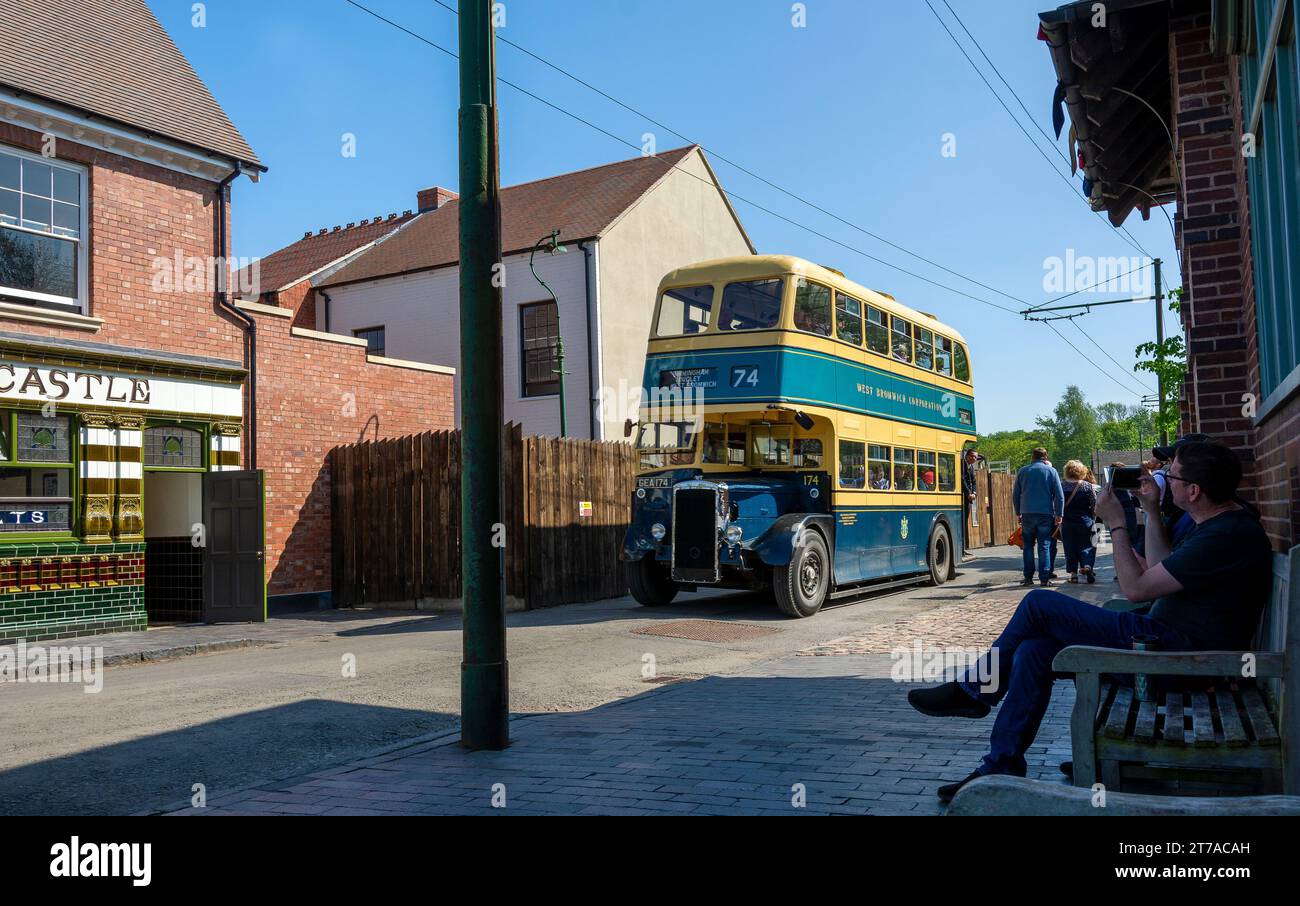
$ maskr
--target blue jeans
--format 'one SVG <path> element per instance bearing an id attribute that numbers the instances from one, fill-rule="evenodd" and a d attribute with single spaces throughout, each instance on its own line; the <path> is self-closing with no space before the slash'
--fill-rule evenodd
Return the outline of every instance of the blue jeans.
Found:
<path id="1" fill-rule="evenodd" d="M 1051 515 L 1025 514 L 1020 517 L 1023 541 L 1023 565 L 1025 579 L 1032 579 L 1035 567 L 1035 547 L 1038 553 L 1040 579 L 1046 580 L 1050 572 L 1055 558 L 1051 548 L 1054 544 L 1050 538 L 1054 529 L 1054 519 Z"/>
<path id="2" fill-rule="evenodd" d="M 1061 527 L 1062 542 L 1065 550 L 1066 570 L 1070 573 L 1077 573 L 1081 567 L 1093 568 L 1096 552 L 1092 542 L 1092 528 L 1091 524 L 1075 523 L 1063 523 Z"/>
<path id="3" fill-rule="evenodd" d="M 959 684 L 969 695 L 992 706 L 1002 702 L 991 731 L 990 750 L 977 769 L 982 774 L 1010 774 L 1025 777 L 1027 769 L 1024 754 L 1034 741 L 1051 697 L 1053 679 L 1052 660 L 1059 651 L 1076 644 L 1129 650 L 1133 635 L 1155 635 L 1160 651 L 1195 650 L 1196 646 L 1180 633 L 1145 615 L 1107 611 L 1052 590 L 1036 589 L 1025 595 L 1004 631 Z"/>

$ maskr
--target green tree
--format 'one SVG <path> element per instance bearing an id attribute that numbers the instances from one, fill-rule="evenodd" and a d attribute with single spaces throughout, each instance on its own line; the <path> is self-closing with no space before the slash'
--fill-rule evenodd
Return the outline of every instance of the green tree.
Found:
<path id="1" fill-rule="evenodd" d="M 1041 417 L 1036 420 L 1037 425 L 1050 433 L 1054 441 L 1053 446 L 1048 448 L 1053 465 L 1060 471 L 1067 460 L 1075 459 L 1088 465 L 1100 439 L 1100 433 L 1097 413 L 1087 402 L 1080 389 L 1074 385 L 1070 385 L 1055 408 L 1052 417 Z"/>
<path id="2" fill-rule="evenodd" d="M 977 449 L 992 463 L 1007 461 L 1013 473 L 1031 460 L 1034 447 L 1042 446 L 1050 450 L 1052 446 L 1052 437 L 1049 431 L 1040 430 L 1014 430 L 998 432 L 980 436 Z"/>

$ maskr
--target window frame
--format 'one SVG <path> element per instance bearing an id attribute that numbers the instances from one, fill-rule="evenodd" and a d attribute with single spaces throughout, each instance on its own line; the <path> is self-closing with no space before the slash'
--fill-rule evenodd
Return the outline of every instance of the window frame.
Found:
<path id="1" fill-rule="evenodd" d="M 890 335 L 889 358 L 896 363 L 916 367 L 915 360 L 915 325 L 906 319 L 890 313 Z M 895 353 L 895 336 L 903 335 L 896 328 L 896 323 L 901 323 L 907 326 L 906 334 L 909 342 L 907 359 L 900 359 Z"/>
<path id="2" fill-rule="evenodd" d="M 654 314 L 653 333 L 654 339 L 677 339 L 695 337 L 712 332 L 714 325 L 715 308 L 719 298 L 718 283 L 689 283 L 678 286 L 667 287 L 661 290 Z M 674 333 L 664 333 L 662 323 L 664 301 L 671 293 L 708 289 L 710 294 L 707 318 L 700 329 L 692 333 L 681 331 Z M 686 310 L 693 306 L 699 308 L 698 304 L 674 297 Z"/>
<path id="3" fill-rule="evenodd" d="M 5 432 L 5 459 L 0 462 L 0 469 L 57 470 L 69 470 L 69 496 L 52 498 L 0 498 L 0 506 L 5 499 L 43 499 L 65 503 L 70 507 L 68 530 L 50 531 L 0 532 L 0 544 L 30 541 L 74 541 L 80 539 L 81 521 L 80 430 L 74 414 L 67 413 L 57 416 L 65 420 L 69 431 L 69 463 L 35 462 L 22 461 L 17 458 L 17 416 L 19 412 L 40 412 L 30 407 L 0 408 L 0 422 L 5 423 L 0 429 Z"/>
<path id="4" fill-rule="evenodd" d="M 554 384 L 554 389 L 543 392 L 529 392 L 530 382 L 528 376 L 528 351 L 525 319 L 527 311 L 538 308 L 551 307 L 555 309 L 555 342 L 552 347 L 551 360 L 558 363 L 558 352 L 560 336 L 560 321 L 557 301 L 546 300 L 518 304 L 519 354 L 519 388 L 520 398 L 525 400 L 554 398 L 559 396 L 560 375 L 555 375 L 553 380 L 544 384 Z M 536 385 L 544 382 L 532 382 Z"/>
<path id="5" fill-rule="evenodd" d="M 866 449 L 866 457 L 865 461 L 867 469 L 866 485 L 867 489 L 880 493 L 890 493 L 894 491 L 893 473 L 892 444 L 873 444 L 868 441 Z M 884 476 L 888 487 L 880 488 L 873 487 L 870 482 L 870 470 L 872 462 L 879 463 L 883 462 L 887 466 Z M 885 450 L 885 459 L 871 458 L 872 447 Z"/>
<path id="6" fill-rule="evenodd" d="M 146 419 L 141 431 L 141 460 L 143 472 L 162 472 L 203 473 L 211 470 L 211 424 L 204 422 L 169 419 Z M 185 467 L 150 465 L 144 463 L 145 449 L 144 435 L 152 428 L 167 428 L 175 427 L 197 432 L 200 437 L 200 457 L 201 465 L 197 467 Z"/>
<path id="7" fill-rule="evenodd" d="M 365 339 L 367 342 L 367 354 L 379 357 L 386 357 L 386 325 L 371 326 L 373 327 L 356 328 L 351 331 L 354 338 Z M 371 345 L 369 336 L 365 336 L 376 332 L 379 333 L 383 339 L 383 344 L 380 348 L 380 351 L 375 351 Z"/>
<path id="8" fill-rule="evenodd" d="M 54 158 L 48 158 L 8 144 L 0 144 L 0 154 L 13 156 L 20 161 L 26 160 L 73 172 L 78 177 L 79 197 L 79 235 L 75 238 L 21 226 L 21 209 L 19 225 L 0 224 L 0 230 L 10 230 L 44 238 L 74 243 L 76 248 L 74 277 L 77 288 L 77 297 L 67 297 L 8 287 L 0 285 L 0 299 L 57 311 L 69 311 L 85 315 L 89 315 L 89 270 L 90 220 L 88 211 L 90 203 L 89 168 L 79 164 Z"/>
<path id="9" fill-rule="evenodd" d="M 938 452 L 936 470 L 936 493 L 947 494 L 959 493 L 958 465 L 958 458 L 956 453 L 950 453 Z M 944 488 L 943 479 L 943 463 L 946 459 L 950 464 L 951 487 Z"/>
<path id="10" fill-rule="evenodd" d="M 839 437 L 836 449 L 836 468 L 835 479 L 837 488 L 852 491 L 869 490 L 867 453 L 868 447 L 868 442 Z M 862 484 L 856 487 L 851 484 L 844 484 L 844 464 L 846 457 L 845 445 L 854 445 L 861 449 L 860 453 Z"/>
<path id="11" fill-rule="evenodd" d="M 830 339 L 836 336 L 837 314 L 836 294 L 833 288 L 817 281 L 796 275 L 795 280 L 791 306 L 792 325 L 794 330 L 810 335 Z M 821 333 L 798 325 L 799 314 L 798 304 L 801 290 L 808 290 L 815 288 L 825 291 L 827 302 L 826 312 L 827 316 L 826 333 Z M 778 313 L 778 325 L 780 320 Z"/>
<path id="12" fill-rule="evenodd" d="M 906 493 L 916 492 L 916 474 L 917 470 L 916 459 L 917 448 L 894 446 L 892 451 L 893 457 L 891 461 L 893 466 L 892 481 L 894 491 Z M 905 466 L 911 469 L 911 487 L 905 488 L 898 487 L 899 483 L 897 472 L 898 466 Z M 898 457 L 901 452 L 911 454 L 909 458 L 901 461 Z"/>

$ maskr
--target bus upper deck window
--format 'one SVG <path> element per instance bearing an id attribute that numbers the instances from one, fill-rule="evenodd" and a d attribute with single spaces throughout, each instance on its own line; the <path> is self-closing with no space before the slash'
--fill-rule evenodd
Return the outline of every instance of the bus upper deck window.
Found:
<path id="1" fill-rule="evenodd" d="M 860 346 L 863 340 L 862 306 L 859 301 L 850 297 L 837 293 L 836 317 L 837 323 L 837 335 L 840 340 Z"/>
<path id="2" fill-rule="evenodd" d="M 823 460 L 823 447 L 821 439 L 811 438 L 802 438 L 794 441 L 794 453 L 793 464 L 795 469 L 816 468 L 821 468 Z"/>
<path id="3" fill-rule="evenodd" d="M 943 375 L 952 376 L 953 341 L 937 335 L 935 353 L 935 367 L 937 372 Z"/>
<path id="4" fill-rule="evenodd" d="M 718 329 L 724 331 L 754 330 L 775 328 L 779 324 L 784 281 L 779 279 L 773 279 L 733 283 L 728 285 L 724 290 L 718 322 Z"/>
<path id="5" fill-rule="evenodd" d="M 912 325 L 908 322 L 896 317 L 892 317 L 892 331 L 891 346 L 893 358 L 898 361 L 908 363 L 913 362 L 912 331 Z"/>
<path id="6" fill-rule="evenodd" d="M 865 444 L 858 442 L 841 440 L 839 444 L 839 485 L 844 488 L 857 489 L 864 488 L 866 483 L 866 471 L 864 459 Z"/>
<path id="7" fill-rule="evenodd" d="M 963 345 L 956 343 L 954 346 L 954 364 L 955 376 L 958 380 L 970 382 L 970 369 L 966 351 Z"/>
<path id="8" fill-rule="evenodd" d="M 874 490 L 891 490 L 891 476 L 890 447 L 881 445 L 869 445 L 868 452 L 869 487 Z"/>
<path id="9" fill-rule="evenodd" d="M 915 363 L 917 367 L 928 371 L 933 370 L 934 354 L 934 334 L 929 330 L 917 327 L 916 336 Z"/>
<path id="10" fill-rule="evenodd" d="M 866 340 L 868 349 L 881 355 L 889 355 L 889 332 L 887 316 L 882 310 L 867 306 L 866 311 Z"/>
<path id="11" fill-rule="evenodd" d="M 662 298 L 656 336 L 669 337 L 697 334 L 707 329 L 710 323 L 714 293 L 712 285 L 667 290 Z"/>
<path id="12" fill-rule="evenodd" d="M 794 322 L 797 329 L 824 336 L 831 336 L 831 292 L 829 288 L 799 278 L 797 283 L 794 307 Z"/>

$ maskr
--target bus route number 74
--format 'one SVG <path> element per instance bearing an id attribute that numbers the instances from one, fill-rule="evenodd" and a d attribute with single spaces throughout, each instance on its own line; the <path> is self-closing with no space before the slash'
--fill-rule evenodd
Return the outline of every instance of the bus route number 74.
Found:
<path id="1" fill-rule="evenodd" d="M 730 382 L 732 388 L 741 389 L 759 386 L 759 370 L 758 366 L 741 365 L 731 367 Z"/>

